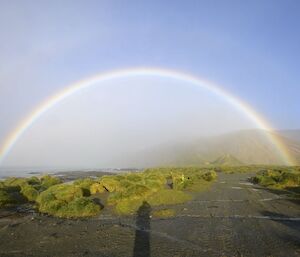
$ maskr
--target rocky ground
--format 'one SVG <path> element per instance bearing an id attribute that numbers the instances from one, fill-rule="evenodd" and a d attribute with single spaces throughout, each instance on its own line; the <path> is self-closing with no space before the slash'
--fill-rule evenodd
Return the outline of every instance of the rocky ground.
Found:
<path id="1" fill-rule="evenodd" d="M 4 257 L 13 256 L 27 257 L 84 256 L 123 256 L 141 256 L 146 257 L 153 256 L 182 256 L 278 256 L 300 256 L 300 201 L 283 191 L 279 192 L 263 188 L 248 182 L 249 174 L 218 174 L 218 179 L 208 191 L 199 193 L 192 202 L 172 207 L 176 210 L 176 217 L 165 219 L 151 218 L 151 205 L 133 217 L 117 217 L 108 210 L 104 210 L 99 217 L 88 219 L 67 220 L 40 215 L 33 210 L 30 205 L 17 209 L 6 209 L 0 211 L 0 256 Z"/>

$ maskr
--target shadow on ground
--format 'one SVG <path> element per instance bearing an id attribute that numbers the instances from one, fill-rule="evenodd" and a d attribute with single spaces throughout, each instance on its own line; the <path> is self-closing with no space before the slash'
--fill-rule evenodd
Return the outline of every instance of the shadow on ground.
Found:
<path id="1" fill-rule="evenodd" d="M 134 246 L 133 257 L 150 257 L 150 220 L 151 206 L 145 200 L 142 205 L 139 208 L 137 212 L 136 223 L 135 239 Z"/>

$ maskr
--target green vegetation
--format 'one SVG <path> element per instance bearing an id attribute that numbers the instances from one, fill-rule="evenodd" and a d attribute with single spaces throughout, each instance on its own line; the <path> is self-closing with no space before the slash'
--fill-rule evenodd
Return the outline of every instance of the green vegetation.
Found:
<path id="1" fill-rule="evenodd" d="M 40 194 L 36 200 L 38 204 L 40 212 L 50 214 L 54 216 L 71 218 L 76 217 L 83 217 L 94 216 L 100 212 L 100 207 L 94 203 L 90 198 L 84 197 L 84 190 L 80 186 L 75 184 L 81 184 L 79 183 L 74 183 L 73 185 L 69 185 L 63 184 L 56 185 L 49 188 L 45 191 Z"/>
<path id="2" fill-rule="evenodd" d="M 90 193 L 93 195 L 97 193 L 102 193 L 106 191 L 104 187 L 100 184 L 98 183 L 93 183 L 90 187 Z"/>
<path id="3" fill-rule="evenodd" d="M 148 203 L 152 206 L 168 205 L 172 205 L 179 204 L 183 203 L 192 199 L 192 197 L 191 195 L 181 191 L 177 190 L 163 189 L 151 195 L 146 199 Z"/>
<path id="4" fill-rule="evenodd" d="M 93 183 L 94 185 L 94 180 L 90 178 L 87 178 L 83 179 L 79 179 L 73 182 L 75 183 L 72 184 L 77 185 L 83 190 L 84 197 L 85 196 L 90 196 L 91 194 L 90 188 Z"/>
<path id="5" fill-rule="evenodd" d="M 35 201 L 39 194 L 39 192 L 34 186 L 27 184 L 25 184 L 25 185 L 21 187 L 21 189 L 20 193 L 26 198 L 27 198 L 28 201 Z"/>
<path id="6" fill-rule="evenodd" d="M 199 192 L 207 189 L 217 177 L 217 172 L 233 173 L 256 172 L 256 176 L 252 177 L 252 181 L 261 185 L 274 189 L 284 189 L 300 193 L 300 167 L 285 167 L 249 165 L 251 166 L 236 166 L 232 167 L 226 166 L 192 167 L 171 167 L 147 169 L 142 172 L 131 172 L 108 176 L 103 176 L 95 179 L 89 178 L 85 178 L 76 180 L 71 183 L 63 183 L 59 178 L 47 175 L 42 177 L 18 178 L 10 178 L 0 181 L 0 207 L 22 204 L 28 202 L 32 202 L 40 212 L 59 217 L 69 218 L 88 217 L 98 215 L 103 207 L 110 206 L 116 214 L 123 215 L 131 215 L 136 213 L 145 201 L 154 209 L 152 212 L 154 217 L 171 217 L 175 215 L 175 211 L 171 209 L 173 205 L 181 204 L 191 200 L 196 192 Z"/>
<path id="7" fill-rule="evenodd" d="M 211 168 L 215 170 L 217 172 L 223 172 L 228 174 L 243 173 L 257 173 L 265 171 L 269 169 L 270 170 L 293 171 L 291 170 L 297 169 L 297 167 L 285 166 L 265 165 L 253 165 L 233 166 L 229 166 L 223 165 L 225 166 L 211 166 Z"/>
<path id="8" fill-rule="evenodd" d="M 148 169 L 142 172 L 130 172 L 116 175 L 104 176 L 95 179 L 87 178 L 75 180 L 72 184 L 65 184 L 58 178 L 47 175 L 40 178 L 35 177 L 27 178 L 10 178 L 1 182 L 0 187 L 0 206 L 22 203 L 21 199 L 35 203 L 35 205 L 40 212 L 59 217 L 71 218 L 82 217 L 87 217 L 97 215 L 101 209 L 98 203 L 102 202 L 101 198 L 107 199 L 105 204 L 111 206 L 117 214 L 126 215 L 134 214 L 145 201 L 152 206 L 164 206 L 180 204 L 192 199 L 194 192 L 206 189 L 216 177 L 216 172 L 212 169 L 208 169 L 193 167 L 183 168 L 164 168 Z M 157 216 L 164 216 L 173 215 L 170 210 L 166 210 L 157 213 Z M 16 197 L 17 194 L 22 197 Z"/>
<path id="9" fill-rule="evenodd" d="M 203 169 L 194 167 L 189 167 L 187 168 L 164 168 L 148 169 L 143 172 L 130 173 L 114 176 L 110 176 L 111 180 L 115 180 L 119 182 L 118 187 L 109 195 L 107 203 L 114 206 L 117 213 L 125 215 L 134 214 L 145 200 L 147 202 L 152 206 L 160 206 L 180 204 L 192 199 L 192 192 L 200 191 L 208 187 L 216 177 L 216 173 L 212 170 Z"/>
<path id="10" fill-rule="evenodd" d="M 6 206 L 25 203 L 27 201 L 33 202 L 38 198 L 39 193 L 56 184 L 61 183 L 60 179 L 47 175 L 40 178 L 35 177 L 25 178 L 16 178 L 14 177 L 8 178 L 0 182 L 0 193 L 1 197 L 0 204 L 1 207 Z"/>
<path id="11" fill-rule="evenodd" d="M 19 195 L 16 196 L 15 194 L 10 192 L 4 188 L 0 188 L 0 207 L 3 207 L 9 205 L 16 204 L 18 203 Z"/>
<path id="12" fill-rule="evenodd" d="M 294 167 L 290 168 L 283 168 L 279 169 L 277 168 L 269 169 L 261 171 L 254 177 L 252 179 L 253 182 L 269 188 L 278 189 L 284 189 L 292 191 L 297 193 L 300 194 L 300 167 Z"/>
<path id="13" fill-rule="evenodd" d="M 175 210 L 171 209 L 161 209 L 163 210 L 158 210 L 153 212 L 153 217 L 162 218 L 167 218 L 174 217 L 176 213 L 175 214 Z"/>
<path id="14" fill-rule="evenodd" d="M 59 178 L 52 176 L 46 175 L 42 177 L 41 178 L 40 180 L 41 184 L 41 188 L 45 190 L 46 189 L 52 186 L 62 183 L 62 182 Z"/>

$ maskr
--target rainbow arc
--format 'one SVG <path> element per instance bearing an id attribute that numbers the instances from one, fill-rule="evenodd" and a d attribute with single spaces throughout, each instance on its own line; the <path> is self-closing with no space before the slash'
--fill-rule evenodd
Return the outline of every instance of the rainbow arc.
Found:
<path id="1" fill-rule="evenodd" d="M 211 82 L 193 75 L 172 70 L 157 68 L 132 68 L 130 69 L 114 70 L 114 71 L 96 74 L 96 75 L 79 81 L 67 86 L 61 91 L 45 100 L 39 105 L 26 117 L 19 124 L 5 139 L 4 143 L 0 149 L 0 163 L 3 161 L 20 138 L 39 118 L 55 105 L 75 93 L 79 91 L 92 86 L 99 85 L 103 82 L 115 79 L 146 76 L 150 76 L 174 79 L 188 83 L 198 87 L 204 88 L 216 94 L 227 101 L 235 108 L 245 115 L 256 124 L 258 128 L 270 132 L 274 131 L 273 130 L 269 123 L 261 116 L 257 113 L 246 103 L 223 89 L 219 86 Z M 280 140 L 275 133 L 266 133 L 266 136 L 278 152 L 281 157 L 283 162 L 287 165 L 293 165 L 294 163 L 292 157 L 290 156 L 286 147 Z"/>

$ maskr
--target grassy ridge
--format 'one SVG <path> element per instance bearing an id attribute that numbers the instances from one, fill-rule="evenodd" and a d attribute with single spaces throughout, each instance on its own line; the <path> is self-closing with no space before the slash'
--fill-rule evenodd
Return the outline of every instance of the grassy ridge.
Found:
<path id="1" fill-rule="evenodd" d="M 94 216 L 98 214 L 103 206 L 99 204 L 99 199 L 104 195 L 108 195 L 106 205 L 111 206 L 117 214 L 126 215 L 134 214 L 145 201 L 152 206 L 158 206 L 171 205 L 183 203 L 192 199 L 191 192 L 205 190 L 217 176 L 214 171 L 201 168 L 160 168 L 158 169 L 148 169 L 142 172 L 131 172 L 117 175 L 105 176 L 95 179 L 88 178 L 75 180 L 72 184 L 63 184 L 61 180 L 55 177 L 49 176 L 25 178 L 10 178 L 0 182 L 0 207 L 17 204 L 21 204 L 27 201 L 35 203 L 36 208 L 42 213 L 46 213 L 54 216 L 70 218 Z M 162 216 L 167 215 L 163 211 Z"/>
<path id="2" fill-rule="evenodd" d="M 266 187 L 274 189 L 284 189 L 298 193 L 300 193 L 300 167 L 259 166 L 254 165 L 252 166 L 237 166 L 231 167 L 227 166 L 209 167 L 175 167 L 147 169 L 142 172 L 131 172 L 114 175 L 104 176 L 95 179 L 89 178 L 78 179 L 68 184 L 63 183 L 59 178 L 47 175 L 42 177 L 20 178 L 10 178 L 0 181 L 0 207 L 19 205 L 28 202 L 32 202 L 39 212 L 59 217 L 70 218 L 95 216 L 99 214 L 102 208 L 111 208 L 117 215 L 128 215 L 135 214 L 142 205 L 146 202 L 149 206 L 158 207 L 163 210 L 154 210 L 152 215 L 164 217 L 174 216 L 174 210 L 170 209 L 173 205 L 184 203 L 191 200 L 193 196 L 193 192 L 197 192 L 205 190 L 210 186 L 218 174 L 214 171 L 227 173 L 231 174 L 236 173 L 252 172 L 257 174 L 252 179 L 252 181 Z"/>

